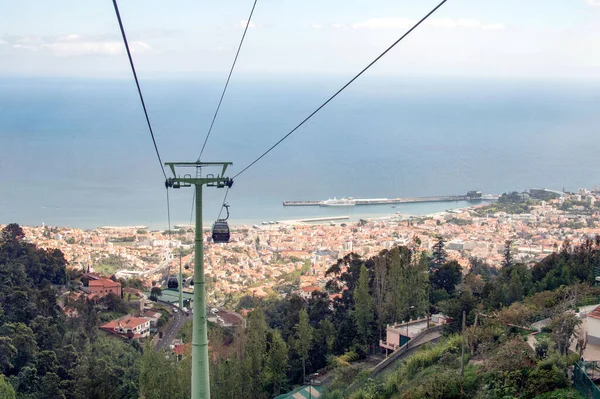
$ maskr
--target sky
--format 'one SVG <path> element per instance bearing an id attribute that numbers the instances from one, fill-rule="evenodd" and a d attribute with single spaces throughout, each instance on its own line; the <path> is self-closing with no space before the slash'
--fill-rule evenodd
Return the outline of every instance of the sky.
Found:
<path id="1" fill-rule="evenodd" d="M 431 18 L 377 64 L 369 73 L 387 75 L 427 74 L 444 76 L 600 78 L 600 0 L 449 0 Z M 310 75 L 348 74 L 358 71 L 392 43 L 439 2 L 427 0 L 259 0 L 235 73 L 254 75 Z M 0 0 L 0 76 L 109 78 L 114 77 L 129 77 L 130 73 L 112 3 L 108 0 L 28 0 L 19 2 Z M 121 0 L 119 6 L 141 78 L 204 76 L 221 75 L 228 71 L 254 0 L 199 1 L 195 0 Z"/>

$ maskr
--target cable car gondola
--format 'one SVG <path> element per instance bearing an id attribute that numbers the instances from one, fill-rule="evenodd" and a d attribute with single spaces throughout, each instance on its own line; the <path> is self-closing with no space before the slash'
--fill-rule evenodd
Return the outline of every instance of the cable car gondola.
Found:
<path id="1" fill-rule="evenodd" d="M 169 276 L 168 279 L 167 285 L 169 289 L 178 289 L 179 284 L 177 276 Z"/>
<path id="2" fill-rule="evenodd" d="M 212 227 L 212 238 L 214 243 L 228 243 L 230 238 L 230 230 L 227 221 L 229 217 L 229 205 L 225 204 L 223 205 L 227 212 L 227 217 L 224 219 L 218 219 L 214 223 Z"/>

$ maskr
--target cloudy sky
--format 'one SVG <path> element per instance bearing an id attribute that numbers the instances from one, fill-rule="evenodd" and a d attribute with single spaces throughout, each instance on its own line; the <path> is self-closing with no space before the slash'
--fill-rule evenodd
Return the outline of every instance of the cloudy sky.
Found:
<path id="1" fill-rule="evenodd" d="M 412 74 L 600 78 L 600 0 L 449 0 L 424 26 L 420 27 L 372 70 L 371 74 Z M 345 74 L 357 71 L 375 57 L 439 2 L 428 0 L 259 0 L 238 65 L 238 72 L 244 74 Z M 28 0 L 13 2 L 5 0 L 0 15 L 0 76 L 52 76 L 113 77 L 130 76 L 111 0 Z M 141 77 L 172 77 L 220 74 L 229 68 L 253 0 L 170 0 L 121 0 L 119 5 Z"/>

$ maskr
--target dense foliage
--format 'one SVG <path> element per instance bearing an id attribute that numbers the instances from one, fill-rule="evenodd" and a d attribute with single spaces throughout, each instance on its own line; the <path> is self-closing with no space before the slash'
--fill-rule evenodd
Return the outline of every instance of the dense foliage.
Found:
<path id="1" fill-rule="evenodd" d="M 498 270 L 472 258 L 470 272 L 464 275 L 457 261 L 449 261 L 444 239 L 439 237 L 431 254 L 418 250 L 418 242 L 386 250 L 366 260 L 353 253 L 340 259 L 326 271 L 329 280 L 323 292 L 315 291 L 307 299 L 293 293 L 285 298 L 269 297 L 262 301 L 249 296 L 241 299 L 238 311 L 249 311 L 246 328 L 232 329 L 211 328 L 209 332 L 212 398 L 262 399 L 272 397 L 311 380 L 315 371 L 334 369 L 335 381 L 328 395 L 332 398 L 533 398 L 556 389 L 567 397 L 578 397 L 566 388 L 570 386 L 564 370 L 570 361 L 566 355 L 579 321 L 568 312 L 587 296 L 595 296 L 600 293 L 589 285 L 600 268 L 600 238 L 575 247 L 568 241 L 557 251 L 532 267 L 513 261 L 508 243 L 503 267 Z M 27 242 L 19 225 L 9 225 L 2 232 L 0 241 L 0 396 L 10 398 L 138 398 L 189 397 L 191 372 L 189 354 L 179 361 L 147 346 L 144 351 L 136 341 L 124 341 L 103 335 L 97 328 L 101 320 L 126 311 L 120 298 L 109 296 L 98 305 L 81 299 L 68 304 L 79 311 L 78 318 L 67 318 L 58 306 L 56 289 L 70 285 L 61 251 L 41 249 Z M 422 317 L 440 311 L 452 318 L 444 333 L 449 337 L 439 345 L 426 348 L 384 378 L 369 381 L 350 363 L 378 350 L 376 343 L 384 337 L 386 324 Z M 551 318 L 548 330 L 533 349 L 524 342 L 521 328 L 543 318 Z M 467 320 L 465 339 L 467 358 L 464 378 L 460 377 L 459 335 L 463 311 Z M 185 342 L 190 342 L 189 328 L 181 333 Z M 160 292 L 157 286 L 153 293 L 158 298 Z"/>
<path id="2" fill-rule="evenodd" d="M 472 259 L 470 272 L 463 276 L 460 267 L 452 262 L 432 262 L 430 274 L 430 310 L 442 312 L 451 317 L 451 322 L 445 328 L 446 335 L 461 332 L 461 315 L 465 312 L 467 323 L 465 342 L 467 352 L 464 378 L 460 374 L 460 358 L 457 346 L 461 336 L 453 336 L 443 344 L 426 348 L 410 358 L 395 371 L 376 380 L 350 379 L 334 385 L 327 398 L 368 398 L 372 399 L 405 398 L 503 398 L 580 398 L 579 394 L 571 389 L 566 370 L 579 356 L 569 351 L 581 320 L 571 311 L 588 298 L 597 303 L 599 289 L 592 285 L 600 264 L 600 240 L 596 238 L 575 247 L 567 240 L 560 249 L 532 267 L 514 262 L 510 253 L 510 241 L 506 246 L 504 266 L 499 270 L 490 267 L 480 260 Z M 533 349 L 527 342 L 528 330 L 532 323 L 543 319 L 549 320 L 545 333 L 539 336 Z M 434 251 L 444 253 L 439 240 Z M 362 387 L 356 388 L 357 380 Z"/>
<path id="3" fill-rule="evenodd" d="M 0 239 L 0 397 L 11 397 L 13 390 L 16 398 L 38 399 L 138 398 L 139 347 L 117 340 L 99 336 L 97 326 L 100 319 L 93 304 L 82 301 L 73 304 L 79 311 L 79 317 L 67 319 L 57 304 L 56 287 L 65 285 L 67 279 L 66 262 L 61 251 L 41 249 L 25 241 L 22 229 L 16 223 L 3 228 Z"/>

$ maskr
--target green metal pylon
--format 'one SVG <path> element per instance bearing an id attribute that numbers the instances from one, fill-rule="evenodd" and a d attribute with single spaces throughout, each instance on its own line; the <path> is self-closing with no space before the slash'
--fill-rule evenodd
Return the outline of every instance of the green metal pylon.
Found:
<path id="1" fill-rule="evenodd" d="M 207 324 L 205 294 L 205 283 L 203 253 L 202 197 L 202 186 L 222 188 L 231 186 L 234 182 L 229 178 L 224 177 L 227 167 L 233 164 L 230 162 L 186 162 L 182 163 L 165 163 L 170 169 L 175 177 L 167 179 L 166 186 L 174 188 L 189 187 L 193 184 L 196 189 L 196 212 L 194 286 L 193 324 L 192 351 L 192 399 L 210 399 L 210 388 L 208 354 Z M 222 166 L 221 175 L 214 175 L 208 174 L 204 177 L 194 177 L 190 174 L 186 174 L 182 177 L 177 176 L 176 168 L 193 167 L 197 170 L 211 166 Z"/>
<path id="2" fill-rule="evenodd" d="M 183 288 L 182 267 L 182 251 L 180 247 L 179 256 L 180 260 L 179 271 L 179 307 L 181 311 L 183 308 Z"/>

